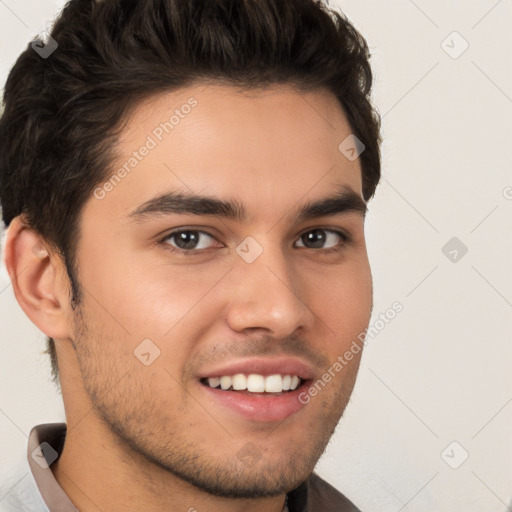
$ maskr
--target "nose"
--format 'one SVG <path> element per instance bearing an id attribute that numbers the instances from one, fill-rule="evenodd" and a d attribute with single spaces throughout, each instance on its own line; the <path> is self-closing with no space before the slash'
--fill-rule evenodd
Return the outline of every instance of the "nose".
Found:
<path id="1" fill-rule="evenodd" d="M 314 324 L 315 314 L 308 303 L 309 296 L 306 277 L 302 275 L 299 268 L 293 268 L 292 262 L 288 261 L 280 248 L 271 249 L 265 246 L 262 254 L 250 264 L 242 258 L 236 258 L 235 267 L 229 274 L 229 283 L 225 283 L 229 294 L 227 317 L 228 324 L 234 331 L 241 332 L 248 330 L 262 329 L 279 339 L 292 335 L 298 328 L 309 328 Z"/>

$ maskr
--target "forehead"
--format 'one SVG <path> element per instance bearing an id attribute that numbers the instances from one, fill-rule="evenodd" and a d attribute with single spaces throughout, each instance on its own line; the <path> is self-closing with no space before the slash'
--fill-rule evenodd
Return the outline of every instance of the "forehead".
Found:
<path id="1" fill-rule="evenodd" d="M 289 85 L 277 85 L 265 89 L 243 90 L 224 85 L 198 84 L 194 86 L 156 95 L 140 103 L 130 116 L 120 137 L 114 164 L 106 178 L 99 186 L 104 192 L 102 200 L 92 197 L 86 206 L 110 218 L 126 218 L 135 206 L 160 193 L 172 190 L 238 200 L 262 217 L 276 215 L 280 209 L 290 207 L 300 199 L 312 199 L 328 195 L 346 185 L 360 195 L 362 186 L 359 160 L 351 161 L 340 152 L 339 145 L 352 131 L 336 96 L 324 90 L 301 92 Z"/>

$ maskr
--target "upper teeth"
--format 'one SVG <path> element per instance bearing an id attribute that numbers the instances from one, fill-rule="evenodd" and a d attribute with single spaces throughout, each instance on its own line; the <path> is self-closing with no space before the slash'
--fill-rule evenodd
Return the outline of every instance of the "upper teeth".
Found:
<path id="1" fill-rule="evenodd" d="M 208 382 L 209 386 L 214 388 L 220 386 L 222 390 L 227 390 L 231 388 L 234 390 L 247 390 L 250 392 L 269 392 L 278 393 L 283 391 L 294 390 L 299 386 L 300 378 L 295 375 L 282 375 L 278 374 L 267 376 L 256 374 L 236 374 L 231 376 L 227 376 L 208 378 Z"/>

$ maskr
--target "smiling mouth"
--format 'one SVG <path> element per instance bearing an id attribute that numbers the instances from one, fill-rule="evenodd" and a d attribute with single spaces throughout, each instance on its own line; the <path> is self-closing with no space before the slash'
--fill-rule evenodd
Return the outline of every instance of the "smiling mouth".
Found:
<path id="1" fill-rule="evenodd" d="M 241 394 L 250 395 L 276 396 L 293 392 L 304 384 L 305 380 L 295 375 L 291 375 L 277 374 L 265 376 L 258 374 L 241 374 L 219 376 L 200 379 L 201 384 L 216 389 L 224 391 L 237 392 Z"/>

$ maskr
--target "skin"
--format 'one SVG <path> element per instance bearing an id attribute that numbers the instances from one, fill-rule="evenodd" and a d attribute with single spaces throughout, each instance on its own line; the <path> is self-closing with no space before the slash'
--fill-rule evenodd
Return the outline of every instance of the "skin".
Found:
<path id="1" fill-rule="evenodd" d="M 312 472 L 348 403 L 357 375 L 361 352 L 307 405 L 281 422 L 257 422 L 211 404 L 196 376 L 211 364 L 240 356 L 283 355 L 300 357 L 311 364 L 318 379 L 369 324 L 372 305 L 372 282 L 364 235 L 364 215 L 354 212 L 296 223 L 292 217 L 299 204 L 323 198 L 343 184 L 362 196 L 360 160 L 349 161 L 337 147 L 352 131 L 336 98 L 329 91 L 301 92 L 286 84 L 249 92 L 218 84 L 200 84 L 160 95 L 140 103 L 124 128 L 113 169 L 118 169 L 156 127 L 192 96 L 199 104 L 101 201 L 91 196 L 81 212 L 77 266 L 84 297 L 77 314 L 69 305 L 69 281 L 57 253 L 18 216 L 9 227 L 6 244 L 6 263 L 18 302 L 35 325 L 56 341 L 68 431 L 63 453 L 51 467 L 58 482 L 81 511 L 130 511 L 143 510 L 258 511 L 281 512 L 286 493 L 299 485 Z M 247 223 L 219 217 L 171 214 L 135 223 L 127 214 L 155 194 L 175 190 L 206 194 L 243 203 L 251 217 Z M 199 243 L 204 252 L 195 255 L 174 253 L 176 238 L 160 242 L 172 229 L 183 228 L 206 230 Z M 308 246 L 302 235 L 318 227 L 345 230 L 352 238 L 348 243 L 328 231 L 324 247 L 342 246 L 338 253 Z M 263 253 L 250 265 L 234 250 L 249 235 L 263 247 Z M 147 337 L 160 349 L 160 356 L 146 367 L 134 355 L 134 350 Z M 258 461 L 246 464 L 236 454 L 251 443 L 258 449 Z"/>

